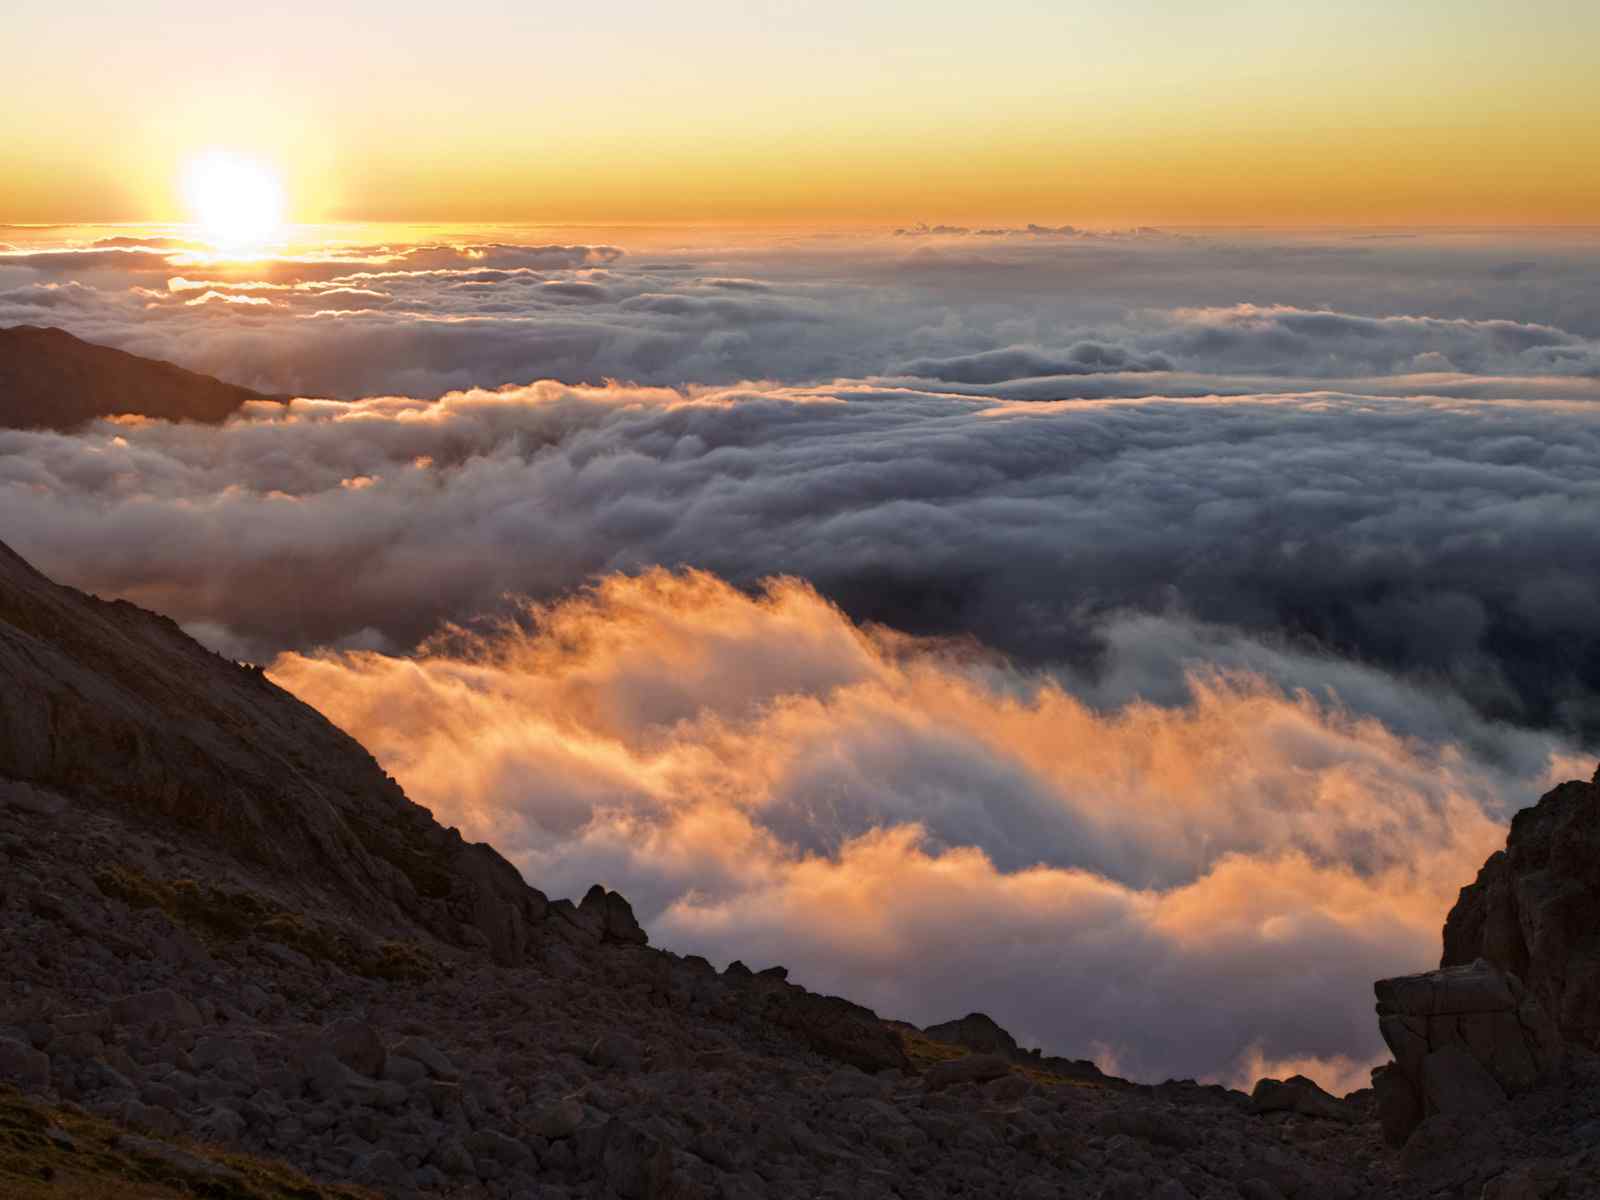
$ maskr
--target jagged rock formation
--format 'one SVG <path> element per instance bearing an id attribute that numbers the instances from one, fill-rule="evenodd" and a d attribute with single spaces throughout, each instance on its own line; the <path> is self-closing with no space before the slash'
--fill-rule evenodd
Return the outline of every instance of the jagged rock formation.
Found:
<path id="1" fill-rule="evenodd" d="M 1474 883 L 1464 887 L 1445 924 L 1442 966 L 1458 966 L 1481 957 L 1523 980 L 1556 1022 L 1567 1039 L 1588 1047 L 1600 1049 L 1600 772 L 1590 782 L 1565 782 L 1514 816 L 1505 850 L 1488 859 Z"/>
<path id="2" fill-rule="evenodd" d="M 177 421 L 221 422 L 247 402 L 278 399 L 170 364 L 87 342 L 57 328 L 20 325 L 0 329 L 0 427 L 67 430 L 95 418 L 127 414 Z"/>
<path id="3" fill-rule="evenodd" d="M 1507 1100 L 1555 1077 L 1565 1057 L 1561 1037 L 1536 997 L 1517 979 L 1482 959 L 1468 965 L 1376 982 L 1380 1030 L 1396 1061 L 1374 1077 L 1380 1117 L 1391 1144 L 1401 1145 L 1423 1120 L 1436 1114 L 1475 1116 L 1495 1110 Z"/>
<path id="4" fill-rule="evenodd" d="M 1443 966 L 1437 971 L 1376 982 L 1380 1029 L 1396 1060 L 1374 1072 L 1375 1105 L 1388 1142 L 1402 1147 L 1400 1163 L 1411 1177 L 1434 1186 L 1435 1194 L 1518 1200 L 1600 1195 L 1600 1055 L 1595 1054 L 1600 977 L 1595 969 L 1600 915 L 1600 785 L 1569 781 L 1514 816 L 1506 850 L 1491 855 L 1475 882 L 1463 889 L 1445 924 Z"/>

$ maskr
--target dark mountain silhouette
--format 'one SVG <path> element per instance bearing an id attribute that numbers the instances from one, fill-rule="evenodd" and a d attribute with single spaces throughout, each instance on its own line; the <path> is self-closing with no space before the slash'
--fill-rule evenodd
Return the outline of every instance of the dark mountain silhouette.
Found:
<path id="1" fill-rule="evenodd" d="M 0 328 L 0 427 L 68 430 L 96 418 L 129 414 L 176 421 L 221 422 L 247 402 L 278 399 L 164 362 L 88 342 L 58 328 L 23 325 Z"/>

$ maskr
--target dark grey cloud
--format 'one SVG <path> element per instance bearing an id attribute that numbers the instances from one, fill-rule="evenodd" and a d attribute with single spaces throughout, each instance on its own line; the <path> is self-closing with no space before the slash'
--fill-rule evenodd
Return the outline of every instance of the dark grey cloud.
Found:
<path id="1" fill-rule="evenodd" d="M 971 634 L 1028 662 L 1094 666 L 1105 651 L 1100 622 L 1118 611 L 1168 612 L 1307 643 L 1452 688 L 1489 716 L 1600 734 L 1600 643 L 1590 618 L 1600 597 L 1600 450 L 1600 405 L 1554 401 L 1487 402 L 1338 395 L 1018 404 L 869 386 L 696 393 L 550 386 L 440 402 L 301 403 L 290 421 L 266 412 L 215 431 L 162 426 L 102 427 L 82 438 L 0 433 L 5 539 L 79 585 L 132 596 L 189 623 L 220 628 L 256 653 L 377 634 L 390 646 L 412 645 L 440 622 L 494 609 L 504 592 L 553 597 L 600 573 L 664 564 L 701 566 L 744 584 L 777 572 L 803 576 L 856 617 L 923 634 Z"/>

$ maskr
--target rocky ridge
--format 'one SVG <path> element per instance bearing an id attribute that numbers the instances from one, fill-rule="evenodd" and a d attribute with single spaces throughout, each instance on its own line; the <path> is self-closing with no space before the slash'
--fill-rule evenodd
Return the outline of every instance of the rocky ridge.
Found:
<path id="1" fill-rule="evenodd" d="M 100 1150 L 71 1159 L 74 1123 L 100 1122 L 121 1182 L 215 1196 L 271 1194 L 240 1161 L 217 1166 L 218 1152 L 287 1162 L 327 1187 L 364 1187 L 394 1197 L 1087 1197 L 1124 1198 L 1579 1197 L 1596 1166 L 1588 1146 L 1600 1129 L 1600 1074 L 1585 1051 L 1570 1052 L 1561 1071 L 1476 1114 L 1429 1113 L 1398 1152 L 1387 1147 L 1373 1092 L 1332 1098 L 1308 1080 L 1264 1081 L 1251 1096 L 1186 1081 L 1137 1087 L 1083 1063 L 1026 1050 L 983 1013 L 920 1029 L 790 984 L 782 968 L 727 967 L 652 948 L 624 898 L 598 884 L 577 902 L 546 899 L 489 847 L 467 843 L 408 800 L 358 744 L 252 669 L 212 656 L 161 617 L 57 587 L 0 547 L 0 1074 L 35 1116 L 31 1142 L 0 1132 L 0 1193 L 26 1195 L 63 1162 L 100 1163 Z"/>

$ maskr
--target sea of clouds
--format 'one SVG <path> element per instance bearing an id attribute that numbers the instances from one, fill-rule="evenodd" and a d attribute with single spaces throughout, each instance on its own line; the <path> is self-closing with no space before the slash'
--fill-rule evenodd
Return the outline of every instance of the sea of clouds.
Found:
<path id="1" fill-rule="evenodd" d="M 983 1008 L 1029 1042 L 1148 1078 L 1187 1074 L 1235 1082 L 1293 1067 L 1353 1087 L 1378 1053 L 1370 980 L 1435 961 L 1442 916 L 1520 808 L 1553 780 L 1591 771 L 1600 730 L 1600 241 L 1575 235 L 1192 235 L 1028 230 L 861 236 L 629 233 L 313 243 L 257 264 L 219 261 L 173 235 L 0 230 L 0 323 L 47 324 L 298 400 L 253 406 L 223 427 L 108 420 L 69 435 L 0 430 L 0 537 L 58 579 L 157 608 L 224 653 L 255 660 L 362 740 L 422 804 L 509 855 L 538 887 L 572 895 L 597 878 L 629 895 L 658 944 L 767 966 L 921 1023 Z"/>

